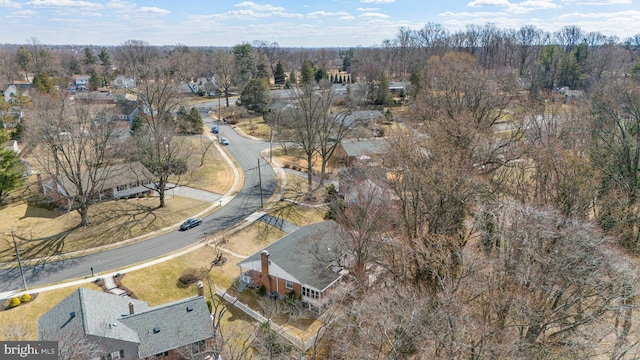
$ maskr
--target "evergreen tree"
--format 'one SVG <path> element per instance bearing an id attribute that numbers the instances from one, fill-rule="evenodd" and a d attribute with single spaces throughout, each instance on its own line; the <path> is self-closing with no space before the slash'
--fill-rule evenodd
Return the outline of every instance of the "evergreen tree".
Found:
<path id="1" fill-rule="evenodd" d="M 195 134 L 202 134 L 203 132 L 203 127 L 204 125 L 202 117 L 200 113 L 196 107 L 192 107 L 189 114 L 190 129 L 190 133 Z"/>
<path id="2" fill-rule="evenodd" d="M 96 60 L 95 56 L 90 48 L 86 47 L 85 47 L 84 51 L 85 55 L 85 62 L 84 60 L 85 65 L 92 65 L 96 64 Z"/>
<path id="3" fill-rule="evenodd" d="M 259 78 L 251 79 L 240 95 L 240 104 L 248 110 L 252 110 L 258 112 L 263 112 L 267 107 L 271 100 L 271 95 L 269 85 L 265 79 Z"/>
<path id="4" fill-rule="evenodd" d="M 89 82 L 91 91 L 92 90 L 96 90 L 103 85 L 103 80 L 93 68 L 90 71 L 90 75 Z"/>
<path id="5" fill-rule="evenodd" d="M 8 148 L 0 147 L 0 203 L 1 205 L 8 191 L 15 189 L 21 185 L 23 177 L 22 176 L 24 172 L 24 166 L 21 161 L 20 156 L 11 149 Z M 0 144 L 8 140 L 8 135 L 3 130 L 0 134 Z"/>
<path id="6" fill-rule="evenodd" d="M 289 75 L 289 80 L 288 78 L 289 83 L 293 86 L 296 86 L 297 84 L 297 80 L 296 73 L 293 71 L 291 71 Z"/>
<path id="7" fill-rule="evenodd" d="M 55 88 L 53 82 L 46 72 L 40 72 L 35 75 L 33 79 L 33 87 L 40 92 L 45 94 L 52 93 Z"/>
<path id="8" fill-rule="evenodd" d="M 135 136 L 139 134 L 141 134 L 140 133 L 144 126 L 144 122 L 142 118 L 139 114 L 135 114 L 137 115 L 134 115 L 131 121 L 130 128 L 130 133 Z"/>
<path id="9" fill-rule="evenodd" d="M 422 71 L 416 68 L 413 68 L 415 69 L 411 72 L 410 79 L 411 86 L 410 89 L 410 95 L 414 97 L 415 97 L 422 91 L 423 85 L 423 76 Z"/>
<path id="10" fill-rule="evenodd" d="M 104 86 L 108 85 L 108 83 L 110 79 L 110 74 L 113 63 L 112 60 L 111 55 L 107 49 L 103 47 L 98 57 L 103 68 L 103 73 L 102 75 L 104 79 L 103 80 Z"/>
<path id="11" fill-rule="evenodd" d="M 301 83 L 303 84 L 307 84 L 311 83 L 314 79 L 314 70 L 312 65 L 310 61 L 309 60 L 305 60 L 302 65 L 301 72 Z"/>
<path id="12" fill-rule="evenodd" d="M 314 80 L 317 82 L 319 82 L 319 81 L 327 78 L 327 74 L 325 70 L 321 68 L 319 68 L 315 70 L 314 76 Z"/>
<path id="13" fill-rule="evenodd" d="M 384 72 L 381 73 L 377 88 L 375 101 L 376 105 L 388 106 L 391 102 L 391 95 L 389 89 L 389 81 Z"/>
<path id="14" fill-rule="evenodd" d="M 281 85 L 285 84 L 286 78 L 286 76 L 284 68 L 280 62 L 278 62 L 275 69 L 274 74 L 274 83 L 277 85 Z"/>

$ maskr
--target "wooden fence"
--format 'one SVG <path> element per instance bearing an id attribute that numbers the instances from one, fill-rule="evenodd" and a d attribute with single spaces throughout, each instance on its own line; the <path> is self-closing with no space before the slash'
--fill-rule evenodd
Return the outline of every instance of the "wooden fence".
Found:
<path id="1" fill-rule="evenodd" d="M 271 330 L 273 330 L 301 351 L 305 352 L 314 345 L 317 335 L 314 335 L 305 341 L 299 337 L 291 334 L 283 327 L 273 322 L 258 312 L 252 309 L 247 305 L 241 302 L 236 298 L 227 293 L 224 289 L 220 289 L 216 284 L 215 289 L 216 294 L 257 321 L 261 323 L 269 322 Z"/>

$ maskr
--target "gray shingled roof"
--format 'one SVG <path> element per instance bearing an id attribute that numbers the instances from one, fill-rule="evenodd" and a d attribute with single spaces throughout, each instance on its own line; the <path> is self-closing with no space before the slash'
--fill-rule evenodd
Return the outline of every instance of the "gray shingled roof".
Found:
<path id="1" fill-rule="evenodd" d="M 139 354 L 141 358 L 164 352 L 213 337 L 213 329 L 209 311 L 204 297 L 196 296 L 144 310 L 140 312 L 136 309 L 134 314 L 126 316 L 120 319 L 122 323 L 136 332 L 140 338 Z"/>
<path id="2" fill-rule="evenodd" d="M 338 224 L 333 221 L 324 221 L 301 228 L 263 249 L 268 251 L 270 261 L 276 264 L 304 284 L 309 285 L 319 290 L 323 290 L 342 276 L 328 269 L 331 264 L 325 263 L 318 259 L 323 257 L 314 255 L 319 251 L 318 247 L 322 244 L 330 244 L 334 243 L 339 231 Z M 255 261 L 260 261 L 262 249 L 238 264 L 249 263 Z"/>
<path id="3" fill-rule="evenodd" d="M 353 156 L 378 154 L 382 154 L 384 150 L 385 146 L 385 139 L 368 139 L 370 140 L 352 141 L 343 141 L 341 144 L 347 155 L 351 157 Z"/>
<path id="4" fill-rule="evenodd" d="M 70 331 L 93 336 L 120 340 L 139 344 L 138 350 L 141 358 L 157 354 L 210 338 L 214 335 L 209 311 L 204 298 L 199 296 L 184 299 L 150 308 L 146 302 L 83 288 L 79 289 L 60 302 L 38 319 L 38 338 L 42 340 L 55 339 L 58 331 Z M 134 305 L 134 314 L 129 313 L 129 302 Z M 70 312 L 75 312 L 75 317 L 70 316 Z"/>
<path id="5" fill-rule="evenodd" d="M 133 303 L 135 308 L 142 310 L 150 308 L 146 302 L 83 288 L 79 289 L 60 302 L 38 319 L 38 336 L 45 339 L 53 337 L 59 330 L 72 331 L 79 331 L 85 335 L 91 335 L 136 343 L 140 342 L 138 334 L 127 326 L 108 326 L 114 324 L 122 315 L 129 313 L 129 302 Z M 69 315 L 75 311 L 75 318 Z"/>

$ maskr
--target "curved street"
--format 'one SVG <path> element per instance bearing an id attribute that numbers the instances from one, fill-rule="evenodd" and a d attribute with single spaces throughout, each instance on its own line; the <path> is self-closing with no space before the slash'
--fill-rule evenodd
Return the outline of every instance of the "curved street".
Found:
<path id="1" fill-rule="evenodd" d="M 175 230 L 144 241 L 89 255 L 52 262 L 41 265 L 24 267 L 26 283 L 29 288 L 75 279 L 87 277 L 93 268 L 96 275 L 151 260 L 199 242 L 208 234 L 219 232 L 234 226 L 261 208 L 261 202 L 266 200 L 274 193 L 276 185 L 275 171 L 259 154 L 269 146 L 265 141 L 251 139 L 238 135 L 231 126 L 221 123 L 220 128 L 221 136 L 228 138 L 230 145 L 224 147 L 244 172 L 244 182 L 239 192 L 230 200 L 222 200 L 224 206 L 208 216 L 204 217 L 202 225 L 188 231 L 182 232 Z M 19 267 L 0 270 L 0 293 L 23 288 Z M 217 122 L 210 118 L 203 116 L 206 125 L 209 129 Z M 202 112 L 204 107 L 198 106 Z M 257 170 L 260 162 L 260 171 Z"/>

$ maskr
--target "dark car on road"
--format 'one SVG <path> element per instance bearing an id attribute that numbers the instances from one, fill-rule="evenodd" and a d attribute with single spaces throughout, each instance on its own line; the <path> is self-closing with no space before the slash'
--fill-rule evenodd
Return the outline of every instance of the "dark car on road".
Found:
<path id="1" fill-rule="evenodd" d="M 216 126 L 212 127 L 212 131 L 214 134 L 218 134 L 219 132 L 218 128 L 219 127 Z"/>
<path id="2" fill-rule="evenodd" d="M 192 228 L 197 226 L 201 224 L 202 223 L 202 219 L 198 218 L 189 218 L 191 219 L 187 219 L 182 225 L 181 223 L 180 229 L 181 231 L 185 231 Z"/>

